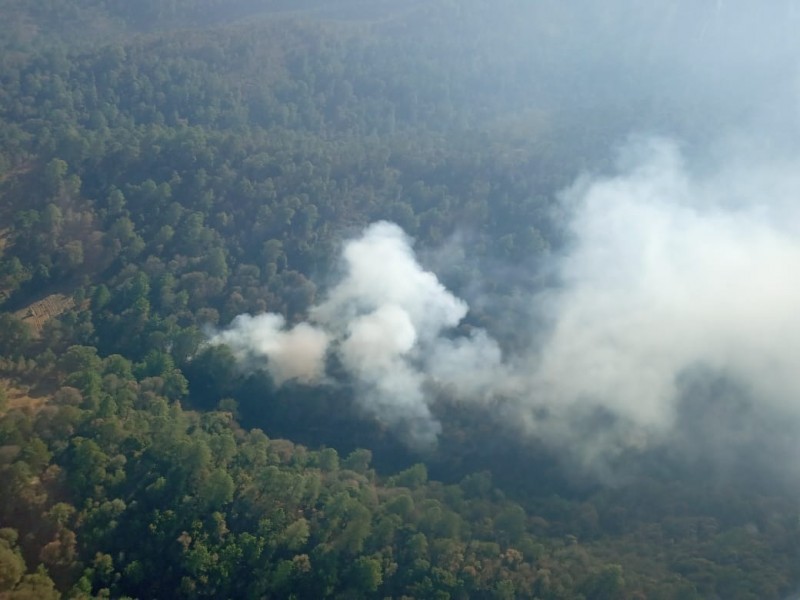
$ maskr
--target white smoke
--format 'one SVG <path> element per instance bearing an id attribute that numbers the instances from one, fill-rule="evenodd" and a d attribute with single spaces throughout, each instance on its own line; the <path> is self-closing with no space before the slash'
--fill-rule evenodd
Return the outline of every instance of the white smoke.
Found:
<path id="1" fill-rule="evenodd" d="M 387 222 L 378 222 L 368 227 L 361 237 L 346 244 L 343 254 L 347 272 L 343 280 L 331 290 L 325 302 L 311 311 L 313 319 L 333 329 L 349 327 L 352 318 L 372 312 L 383 306 L 395 306 L 406 314 L 417 335 L 424 339 L 435 339 L 444 329 L 456 326 L 468 312 L 467 305 L 447 291 L 433 273 L 423 270 L 415 258 L 409 239 L 398 226 Z"/>
<path id="2" fill-rule="evenodd" d="M 800 162 L 732 160 L 702 175 L 688 171 L 676 146 L 668 141 L 654 140 L 629 146 L 615 176 L 581 179 L 563 194 L 562 203 L 570 207 L 572 244 L 557 261 L 558 286 L 530 297 L 532 322 L 549 324 L 537 348 L 505 358 L 498 343 L 484 330 L 456 331 L 469 309 L 416 261 L 410 240 L 396 224 L 374 223 L 342 249 L 343 277 L 310 313 L 310 321 L 287 330 L 280 315 L 241 316 L 210 342 L 229 344 L 238 358 L 252 366 L 254 358 L 262 360 L 278 385 L 293 379 L 308 383 L 324 382 L 326 357 L 334 357 L 354 380 L 360 404 L 369 413 L 404 432 L 414 444 L 433 444 L 442 428 L 431 410 L 438 394 L 445 393 L 461 402 L 494 406 L 501 397 L 504 412 L 540 438 L 588 463 L 600 462 L 626 449 L 663 441 L 673 434 L 685 394 L 682 375 L 700 368 L 733 381 L 764 409 L 791 419 L 800 419 L 797 376 L 800 371 L 800 176 Z"/>
<path id="3" fill-rule="evenodd" d="M 323 380 L 325 353 L 333 353 L 357 384 L 359 401 L 363 408 L 390 425 L 400 427 L 415 445 L 434 444 L 442 427 L 431 413 L 431 387 L 455 385 L 467 397 L 487 392 L 492 377 L 482 359 L 489 356 L 496 365 L 500 362 L 499 348 L 484 333 L 450 342 L 445 335 L 460 323 L 468 311 L 467 305 L 444 288 L 433 273 L 424 270 L 416 260 L 409 239 L 397 225 L 380 221 L 368 227 L 359 238 L 349 241 L 343 249 L 344 277 L 329 292 L 325 300 L 311 311 L 311 324 L 303 323 L 286 332 L 282 317 L 272 314 L 237 317 L 228 329 L 213 336 L 209 343 L 229 345 L 239 359 L 251 366 L 254 356 L 266 360 L 266 367 L 279 385 L 293 378 L 310 384 Z"/>
<path id="4" fill-rule="evenodd" d="M 603 454 L 652 439 L 665 439 L 672 431 L 681 399 L 680 376 L 689 369 L 700 367 L 736 380 L 766 410 L 777 410 L 790 419 L 800 414 L 798 375 L 800 368 L 800 226 L 797 215 L 800 192 L 800 164 L 791 161 L 759 167 L 757 162 L 728 161 L 748 169 L 726 167 L 706 176 L 689 174 L 674 143 L 656 140 L 631 146 L 619 176 L 578 182 L 564 197 L 576 207 L 571 229 L 576 243 L 559 264 L 563 287 L 538 297 L 538 306 L 551 314 L 552 332 L 542 349 L 526 361 L 531 371 L 529 394 L 522 408 L 545 408 L 547 430 L 573 443 L 581 431 L 573 426 L 574 415 L 611 414 L 625 424 L 613 433 L 606 432 L 593 449 L 584 444 L 580 452 Z M 526 410 L 522 411 L 540 431 L 546 430 Z"/>
<path id="5" fill-rule="evenodd" d="M 228 345 L 237 359 L 243 364 L 265 366 L 277 385 L 281 385 L 290 380 L 295 380 L 305 383 L 317 383 L 323 379 L 325 368 L 325 357 L 329 341 L 327 333 L 304 322 L 287 330 L 284 318 L 277 314 L 268 313 L 256 316 L 244 314 L 237 316 L 226 330 L 217 333 L 210 338 L 209 343 L 213 345 L 222 344 Z M 268 360 L 262 365 L 263 358 Z"/>

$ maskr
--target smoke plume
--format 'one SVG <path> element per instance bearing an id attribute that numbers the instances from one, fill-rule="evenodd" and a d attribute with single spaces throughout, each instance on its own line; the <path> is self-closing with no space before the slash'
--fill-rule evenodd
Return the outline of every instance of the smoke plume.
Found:
<path id="1" fill-rule="evenodd" d="M 563 197 L 575 209 L 570 228 L 575 242 L 560 260 L 561 286 L 536 298 L 537 311 L 546 311 L 552 327 L 546 343 L 525 360 L 532 374 L 522 411 L 532 428 L 583 454 L 585 460 L 681 435 L 676 429 L 681 413 L 706 400 L 695 385 L 683 385 L 699 372 L 731 382 L 749 399 L 751 413 L 777 415 L 795 422 L 800 414 L 797 375 L 800 371 L 800 247 L 796 199 L 800 191 L 800 171 L 795 161 L 771 161 L 764 166 L 753 160 L 726 160 L 726 165 L 704 174 L 689 172 L 676 145 L 659 139 L 628 146 L 616 176 L 578 181 Z M 594 439 L 586 434 L 586 422 L 603 414 L 612 425 L 600 429 Z M 736 426 L 748 429 L 753 419 Z"/>
<path id="2" fill-rule="evenodd" d="M 560 199 L 568 209 L 571 242 L 556 260 L 557 285 L 530 296 L 530 323 L 546 324 L 546 331 L 531 337 L 538 345 L 508 357 L 487 331 L 458 329 L 469 308 L 417 262 L 410 239 L 394 224 L 377 222 L 343 247 L 343 276 L 311 312 L 309 321 L 288 329 L 280 315 L 241 316 L 211 339 L 211 344 L 228 344 L 246 367 L 266 367 L 278 385 L 291 380 L 314 384 L 326 382 L 325 360 L 334 358 L 352 380 L 361 408 L 404 434 L 414 445 L 433 445 L 442 428 L 432 411 L 436 398 L 445 393 L 461 402 L 503 407 L 503 417 L 586 465 L 601 464 L 627 450 L 646 448 L 685 435 L 687 415 L 699 424 L 705 404 L 730 395 L 729 409 L 749 416 L 742 423 L 729 413 L 726 428 L 753 429 L 755 422 L 800 422 L 797 376 L 800 371 L 800 224 L 800 165 L 790 160 L 765 163 L 729 159 L 702 172 L 687 169 L 677 145 L 660 139 L 631 143 L 621 155 L 616 175 L 579 179 Z M 757 440 L 759 433 L 750 430 L 733 435 L 700 431 L 705 439 Z"/>
<path id="3" fill-rule="evenodd" d="M 237 359 L 248 368 L 265 366 L 277 385 L 281 385 L 290 380 L 295 380 L 305 383 L 317 383 L 323 379 L 325 367 L 325 357 L 330 337 L 322 330 L 306 323 L 287 329 L 282 315 L 268 313 L 256 316 L 246 314 L 237 316 L 227 329 L 212 336 L 210 340 L 211 345 L 224 344 L 229 346 Z"/>
<path id="4" fill-rule="evenodd" d="M 328 293 L 324 301 L 312 309 L 309 323 L 303 323 L 288 331 L 280 315 L 238 316 L 226 330 L 213 335 L 210 344 L 228 344 L 246 367 L 265 366 L 277 384 L 292 380 L 315 384 L 324 380 L 324 364 L 326 353 L 335 356 L 356 384 L 359 402 L 364 409 L 388 424 L 401 429 L 413 444 L 423 446 L 433 445 L 442 427 L 430 410 L 433 387 L 454 386 L 469 397 L 492 389 L 489 369 L 501 359 L 497 345 L 483 333 L 450 341 L 447 337 L 468 312 L 467 305 L 444 288 L 434 274 L 423 269 L 416 260 L 409 239 L 397 225 L 380 221 L 368 227 L 359 238 L 349 241 L 342 250 L 344 276 Z"/>

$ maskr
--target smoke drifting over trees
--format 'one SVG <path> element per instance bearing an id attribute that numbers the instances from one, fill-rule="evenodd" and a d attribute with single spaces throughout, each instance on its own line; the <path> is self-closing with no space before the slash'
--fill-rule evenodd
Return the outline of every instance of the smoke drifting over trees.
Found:
<path id="1" fill-rule="evenodd" d="M 297 380 L 305 383 L 318 382 L 324 371 L 325 354 L 328 343 L 328 336 L 322 331 L 304 323 L 287 330 L 285 326 L 285 320 L 282 315 L 270 313 L 257 316 L 241 315 L 235 318 L 229 329 L 214 336 L 210 343 L 226 343 L 240 362 L 257 367 L 264 367 L 260 362 L 264 357 L 269 358 L 266 367 L 277 385 L 281 385 L 289 380 Z"/>
<path id="2" fill-rule="evenodd" d="M 557 261 L 558 286 L 537 292 L 528 299 L 532 320 L 548 324 L 540 345 L 503 357 L 499 345 L 485 330 L 456 331 L 469 309 L 416 261 L 410 241 L 397 225 L 376 222 L 343 247 L 344 275 L 311 312 L 310 321 L 288 329 L 278 315 L 239 316 L 229 328 L 211 337 L 211 344 L 226 343 L 252 367 L 259 355 L 278 385 L 292 378 L 305 383 L 324 383 L 325 354 L 334 355 L 356 383 L 360 406 L 390 425 L 401 425 L 415 444 L 432 445 L 441 428 L 429 409 L 442 392 L 466 404 L 504 399 L 504 415 L 584 462 L 602 461 L 625 449 L 660 444 L 673 437 L 680 410 L 685 410 L 685 375 L 700 370 L 739 385 L 757 412 L 766 411 L 794 421 L 800 414 L 796 373 L 800 372 L 800 282 L 800 248 L 794 199 L 800 191 L 799 170 L 794 162 L 753 164 L 747 170 L 726 166 L 704 174 L 691 173 L 675 143 L 663 140 L 632 141 L 621 153 L 616 176 L 584 177 L 563 193 L 563 202 L 571 208 L 571 242 Z"/>
<path id="3" fill-rule="evenodd" d="M 289 379 L 312 383 L 325 380 L 323 356 L 330 350 L 354 379 L 362 406 L 389 424 L 402 424 L 415 444 L 432 445 L 441 428 L 430 412 L 431 386 L 435 382 L 454 385 L 469 398 L 480 389 L 476 376 L 485 386 L 501 355 L 496 343 L 480 332 L 470 337 L 451 340 L 446 338 L 467 314 L 468 306 L 443 287 L 434 274 L 421 268 L 414 255 L 410 241 L 397 225 L 380 221 L 367 228 L 360 237 L 346 243 L 342 255 L 345 271 L 343 278 L 329 292 L 325 300 L 311 310 L 311 321 L 286 330 L 280 316 L 272 314 L 237 317 L 230 328 L 211 337 L 210 344 L 227 343 L 247 365 L 254 366 L 253 357 L 260 355 L 278 385 Z"/>
<path id="4" fill-rule="evenodd" d="M 691 373 L 729 380 L 752 403 L 751 414 L 734 425 L 747 430 L 761 413 L 797 422 L 800 406 L 796 376 L 799 371 L 800 320 L 796 308 L 800 299 L 800 241 L 796 216 L 800 184 L 796 160 L 750 161 L 744 170 L 739 156 L 710 172 L 692 173 L 674 144 L 661 140 L 633 143 L 624 151 L 617 176 L 581 180 L 564 194 L 564 200 L 576 206 L 570 228 L 575 240 L 558 265 L 562 286 L 542 295 L 537 302 L 551 316 L 552 330 L 547 342 L 536 354 L 532 395 L 549 410 L 545 435 L 553 436 L 553 420 L 575 414 L 607 413 L 616 417 L 614 435 L 596 440 L 598 447 L 587 446 L 589 453 L 606 451 L 603 445 L 661 443 L 675 437 L 680 410 L 709 401 L 707 396 L 683 385 Z M 559 427 L 554 431 L 572 442 L 582 439 Z M 727 427 L 731 423 L 707 423 L 711 427 Z"/>
<path id="5" fill-rule="evenodd" d="M 713 450 L 723 456 L 738 436 L 708 431 L 686 438 L 686 415 L 725 395 L 698 381 L 723 380 L 731 390 L 732 420 L 706 426 L 746 431 L 749 440 L 775 439 L 768 421 L 797 422 L 800 408 L 794 374 L 800 371 L 800 319 L 793 308 L 800 305 L 798 221 L 800 180 L 794 134 L 798 131 L 796 50 L 792 31 L 800 13 L 791 1 L 767 11 L 746 2 L 663 2 L 643 8 L 633 2 L 583 3 L 571 8 L 508 1 L 485 14 L 488 32 L 508 31 L 502 41 L 490 36 L 483 41 L 496 69 L 483 74 L 484 85 L 473 96 L 498 113 L 489 120 L 504 128 L 502 111 L 536 98 L 543 115 L 557 115 L 553 102 L 564 104 L 562 117 L 602 131 L 608 122 L 622 119 L 613 135 L 599 135 L 609 146 L 593 155 L 619 155 L 613 166 L 584 174 L 559 195 L 558 208 L 566 217 L 564 244 L 551 254 L 553 280 L 545 287 L 522 286 L 514 329 L 531 332 L 529 348 L 514 348 L 482 329 L 462 326 L 470 308 L 416 261 L 410 241 L 397 225 L 376 222 L 343 247 L 343 277 L 307 315 L 308 321 L 289 329 L 278 315 L 241 316 L 210 340 L 230 345 L 245 367 L 266 366 L 276 383 L 334 384 L 324 366 L 333 359 L 352 380 L 360 407 L 401 432 L 413 446 L 433 446 L 442 428 L 433 410 L 439 398 L 488 408 L 496 417 L 584 465 L 601 467 L 623 452 L 662 446 L 677 438 L 684 447 L 709 452 L 698 438 L 721 440 Z M 520 33 L 522 26 L 534 29 L 553 64 Z M 495 299 L 459 290 L 482 307 L 494 305 Z M 448 252 L 429 261 L 446 273 Z M 511 118 L 522 131 L 531 130 L 526 119 Z M 642 135 L 616 149 L 612 146 L 632 134 Z M 684 139 L 653 137 L 654 130 Z M 470 290 L 484 289 L 472 276 Z M 471 259 L 467 248 L 452 255 Z M 471 93 L 454 101 L 468 103 Z M 504 94 L 486 93 L 497 86 Z"/>
<path id="6" fill-rule="evenodd" d="M 782 599 L 799 588 L 800 320 L 800 0 L 217 0 L 0 0 L 0 491 L 0 559 L 0 597 L 538 598 Z"/>

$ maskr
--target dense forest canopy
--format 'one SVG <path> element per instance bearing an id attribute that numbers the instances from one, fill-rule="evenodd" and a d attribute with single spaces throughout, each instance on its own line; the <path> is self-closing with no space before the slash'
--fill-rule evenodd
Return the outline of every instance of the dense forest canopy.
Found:
<path id="1" fill-rule="evenodd" d="M 491 598 L 588 599 L 787 598 L 800 587 L 798 348 L 800 273 L 797 3 L 790 0 L 761 5 L 746 1 L 551 0 L 138 0 L 0 0 L 0 598 Z"/>

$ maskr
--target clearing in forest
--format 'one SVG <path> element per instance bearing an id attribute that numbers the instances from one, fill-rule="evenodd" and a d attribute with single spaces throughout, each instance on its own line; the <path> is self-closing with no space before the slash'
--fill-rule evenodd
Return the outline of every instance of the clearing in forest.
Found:
<path id="1" fill-rule="evenodd" d="M 62 294 L 53 294 L 31 304 L 27 307 L 15 312 L 14 316 L 31 326 L 32 333 L 38 337 L 44 325 L 49 319 L 57 316 L 73 308 L 75 305 L 74 299 L 70 296 Z"/>

